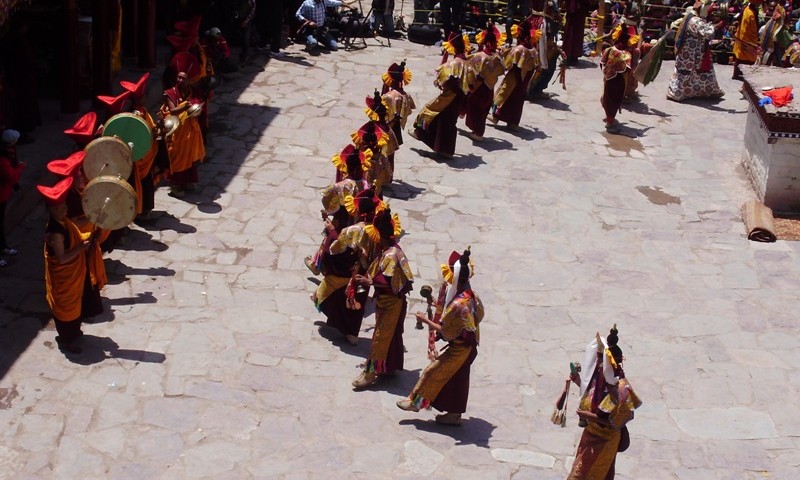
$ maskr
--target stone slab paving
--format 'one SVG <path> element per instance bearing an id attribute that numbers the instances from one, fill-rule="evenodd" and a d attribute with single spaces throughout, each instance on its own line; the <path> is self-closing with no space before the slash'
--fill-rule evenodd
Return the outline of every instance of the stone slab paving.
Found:
<path id="1" fill-rule="evenodd" d="M 330 159 L 364 120 L 363 104 L 389 63 L 407 58 L 415 78 L 409 89 L 420 106 L 436 95 L 432 82 L 439 49 L 397 40 L 390 49 L 371 42 L 366 50 L 311 56 L 292 46 L 286 59 L 249 67 L 222 85 L 213 103 L 209 159 L 201 168 L 202 190 L 182 201 L 157 192 L 158 220 L 144 227 L 134 226 L 125 245 L 107 256 L 111 283 L 105 289 L 107 313 L 85 328 L 87 353 L 71 362 L 56 350 L 43 296 L 41 246 L 45 212 L 40 205 L 10 236 L 24 251 L 0 276 L 3 349 L 17 358 L 0 379 L 0 478 L 274 478 L 281 479 L 380 478 L 562 479 L 570 467 L 580 431 L 572 414 L 565 430 L 550 424 L 549 416 L 571 360 L 582 359 L 584 346 L 595 333 L 618 323 L 629 377 L 645 403 L 630 427 L 633 445 L 618 458 L 618 479 L 794 478 L 800 459 L 800 415 L 795 407 L 800 382 L 800 343 L 794 309 L 800 281 L 796 243 L 757 244 L 746 241 L 738 209 L 753 193 L 739 165 L 746 106 L 728 67 L 716 67 L 727 98 L 718 103 L 675 104 L 664 99 L 671 62 L 654 84 L 642 89 L 642 101 L 626 107 L 619 119 L 641 135 L 634 139 L 602 132 L 599 71 L 589 59 L 568 72 L 568 91 L 552 88 L 555 98 L 526 106 L 520 132 L 488 127 L 486 144 L 474 144 L 461 135 L 454 160 L 430 159 L 424 146 L 410 137 L 398 153 L 396 179 L 388 197 L 407 231 L 402 241 L 419 285 L 436 282 L 439 263 L 453 250 L 471 245 L 477 268 L 474 286 L 486 305 L 480 353 L 473 368 L 469 408 L 462 428 L 437 427 L 430 412 L 412 414 L 398 410 L 393 403 L 409 391 L 425 364 L 426 337 L 406 322 L 407 370 L 373 390 L 355 394 L 349 386 L 366 354 L 374 318 L 366 318 L 358 347 L 351 347 L 325 328 L 307 295 L 316 287 L 302 261 L 320 242 L 319 192 L 333 177 Z M 422 301 L 414 294 L 410 311 L 422 310 Z"/>

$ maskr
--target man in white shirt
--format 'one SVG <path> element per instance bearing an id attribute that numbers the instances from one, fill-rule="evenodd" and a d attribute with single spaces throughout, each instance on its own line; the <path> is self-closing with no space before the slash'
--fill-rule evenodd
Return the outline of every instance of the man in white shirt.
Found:
<path id="1" fill-rule="evenodd" d="M 326 7 L 338 8 L 344 3 L 339 0 L 304 0 L 296 12 L 296 18 L 303 23 L 300 33 L 306 40 L 306 44 L 308 49 L 314 48 L 321 45 L 329 50 L 334 51 L 338 50 L 338 45 L 335 39 L 323 28 L 326 18 Z"/>

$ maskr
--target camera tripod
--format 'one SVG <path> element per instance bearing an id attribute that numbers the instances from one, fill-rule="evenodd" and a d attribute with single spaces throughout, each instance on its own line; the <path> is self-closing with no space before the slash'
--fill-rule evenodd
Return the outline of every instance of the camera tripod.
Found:
<path id="1" fill-rule="evenodd" d="M 355 19 L 352 16 L 347 19 L 343 29 L 343 43 L 346 50 L 363 49 L 367 47 L 366 38 L 374 38 L 381 46 L 385 46 L 378 36 L 376 31 L 369 25 L 370 17 L 373 13 L 372 5 L 365 16 L 363 10 L 362 0 L 358 0 L 358 10 L 351 7 L 351 12 L 359 11 L 361 18 Z M 385 35 L 387 46 L 391 47 L 391 40 L 389 36 Z M 385 18 L 383 23 L 385 31 L 386 25 Z M 365 25 L 359 22 L 367 22 Z"/>

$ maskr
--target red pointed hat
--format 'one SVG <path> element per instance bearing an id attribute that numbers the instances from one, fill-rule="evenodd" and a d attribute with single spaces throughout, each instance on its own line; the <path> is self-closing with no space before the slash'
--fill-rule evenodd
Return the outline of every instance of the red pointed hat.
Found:
<path id="1" fill-rule="evenodd" d="M 198 36 L 190 36 L 188 37 L 184 36 L 175 34 L 167 35 L 167 40 L 172 46 L 174 52 L 185 52 L 197 42 Z"/>
<path id="2" fill-rule="evenodd" d="M 129 91 L 132 97 L 140 97 L 144 96 L 148 79 L 149 79 L 150 73 L 146 71 L 140 78 L 137 82 L 120 81 L 120 85 L 127 91 Z"/>
<path id="3" fill-rule="evenodd" d="M 179 21 L 175 22 L 174 26 L 175 30 L 181 33 L 185 36 L 190 37 L 197 37 L 202 19 L 202 17 L 198 15 L 199 16 L 195 16 L 188 20 Z"/>
<path id="4" fill-rule="evenodd" d="M 75 177 L 69 176 L 60 181 L 55 185 L 51 187 L 41 185 L 37 185 L 37 189 L 42 196 L 46 204 L 52 206 L 60 204 L 64 202 L 68 193 L 72 186 Z"/>
<path id="5" fill-rule="evenodd" d="M 200 72 L 200 62 L 191 54 L 187 52 L 179 52 L 174 55 L 170 63 L 170 66 L 176 73 L 185 72 L 190 79 L 196 77 Z"/>
<path id="6" fill-rule="evenodd" d="M 71 128 L 64 130 L 64 133 L 75 141 L 79 145 L 84 146 L 90 142 L 94 138 L 94 134 L 96 129 L 97 115 L 95 112 L 91 111 L 82 116 Z"/>
<path id="7" fill-rule="evenodd" d="M 109 114 L 114 115 L 119 113 L 123 110 L 125 102 L 130 95 L 130 91 L 126 91 L 115 97 L 102 95 L 98 95 L 97 98 L 100 101 L 105 105 L 107 110 Z"/>
<path id="8" fill-rule="evenodd" d="M 84 160 L 85 151 L 81 150 L 74 153 L 65 159 L 61 160 L 61 159 L 51 161 L 47 165 L 47 169 L 54 174 L 65 177 L 69 177 L 73 176 L 79 172 Z"/>

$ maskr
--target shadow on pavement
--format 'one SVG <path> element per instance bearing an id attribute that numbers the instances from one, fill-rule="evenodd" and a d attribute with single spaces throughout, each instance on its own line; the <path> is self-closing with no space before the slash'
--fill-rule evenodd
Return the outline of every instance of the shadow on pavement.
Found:
<path id="1" fill-rule="evenodd" d="M 571 111 L 569 105 L 552 97 L 545 99 L 541 99 L 529 100 L 530 103 L 534 103 L 548 109 L 562 111 Z"/>
<path id="2" fill-rule="evenodd" d="M 474 417 L 462 418 L 461 426 L 442 425 L 437 423 L 433 419 L 429 420 L 418 419 L 400 420 L 399 425 L 411 425 L 419 430 L 448 436 L 456 440 L 456 445 L 474 445 L 479 447 L 488 448 L 490 439 L 496 426 L 480 418 Z"/>
<path id="3" fill-rule="evenodd" d="M 408 395 L 416 384 L 419 378 L 421 370 L 417 369 L 414 370 L 398 370 L 395 375 L 387 376 L 379 376 L 378 381 L 364 390 L 377 391 L 382 391 L 404 397 Z"/>
<path id="4" fill-rule="evenodd" d="M 129 229 L 125 236 L 123 241 L 117 242 L 114 248 L 119 250 L 134 251 L 148 251 L 161 252 L 166 251 L 169 247 L 165 244 L 159 241 L 153 240 L 151 234 L 145 231 L 136 229 Z"/>
<path id="5" fill-rule="evenodd" d="M 328 326 L 323 320 L 314 321 L 314 325 L 318 327 L 318 332 L 320 336 L 328 340 L 343 353 L 365 359 L 369 356 L 370 344 L 369 339 L 360 336 L 358 345 L 352 345 L 348 342 L 343 334 L 339 332 L 336 328 Z"/>
<path id="6" fill-rule="evenodd" d="M 503 139 L 485 136 L 483 141 L 479 142 L 469 139 L 472 143 L 474 145 L 489 152 L 492 152 L 500 150 L 513 150 L 514 148 L 512 143 Z M 459 128 L 458 131 L 462 136 L 466 136 L 467 131 Z"/>
<path id="7" fill-rule="evenodd" d="M 158 213 L 154 213 L 155 219 L 151 221 L 139 222 L 138 225 L 145 230 L 150 231 L 157 231 L 172 230 L 178 233 L 196 233 L 196 227 L 181 222 L 178 218 L 171 214 L 166 212 L 160 212 Z"/>
<path id="8" fill-rule="evenodd" d="M 107 304 L 111 306 L 128 306 L 138 304 L 150 304 L 157 303 L 157 300 L 151 291 L 146 291 L 144 292 L 138 292 L 135 296 L 131 297 L 122 297 L 108 300 Z"/>
<path id="9" fill-rule="evenodd" d="M 426 189 L 415 186 L 404 181 L 395 179 L 392 184 L 383 186 L 382 194 L 390 198 L 408 200 L 416 197 L 425 191 Z"/>
<path id="10" fill-rule="evenodd" d="M 84 365 L 90 365 L 99 363 L 107 359 L 123 359 L 137 362 L 156 363 L 163 363 L 167 357 L 162 353 L 138 350 L 120 349 L 118 344 L 109 337 L 98 337 L 93 335 L 85 334 L 81 338 L 80 345 L 83 349 L 82 354 L 66 354 L 67 359 L 73 363 Z"/>

